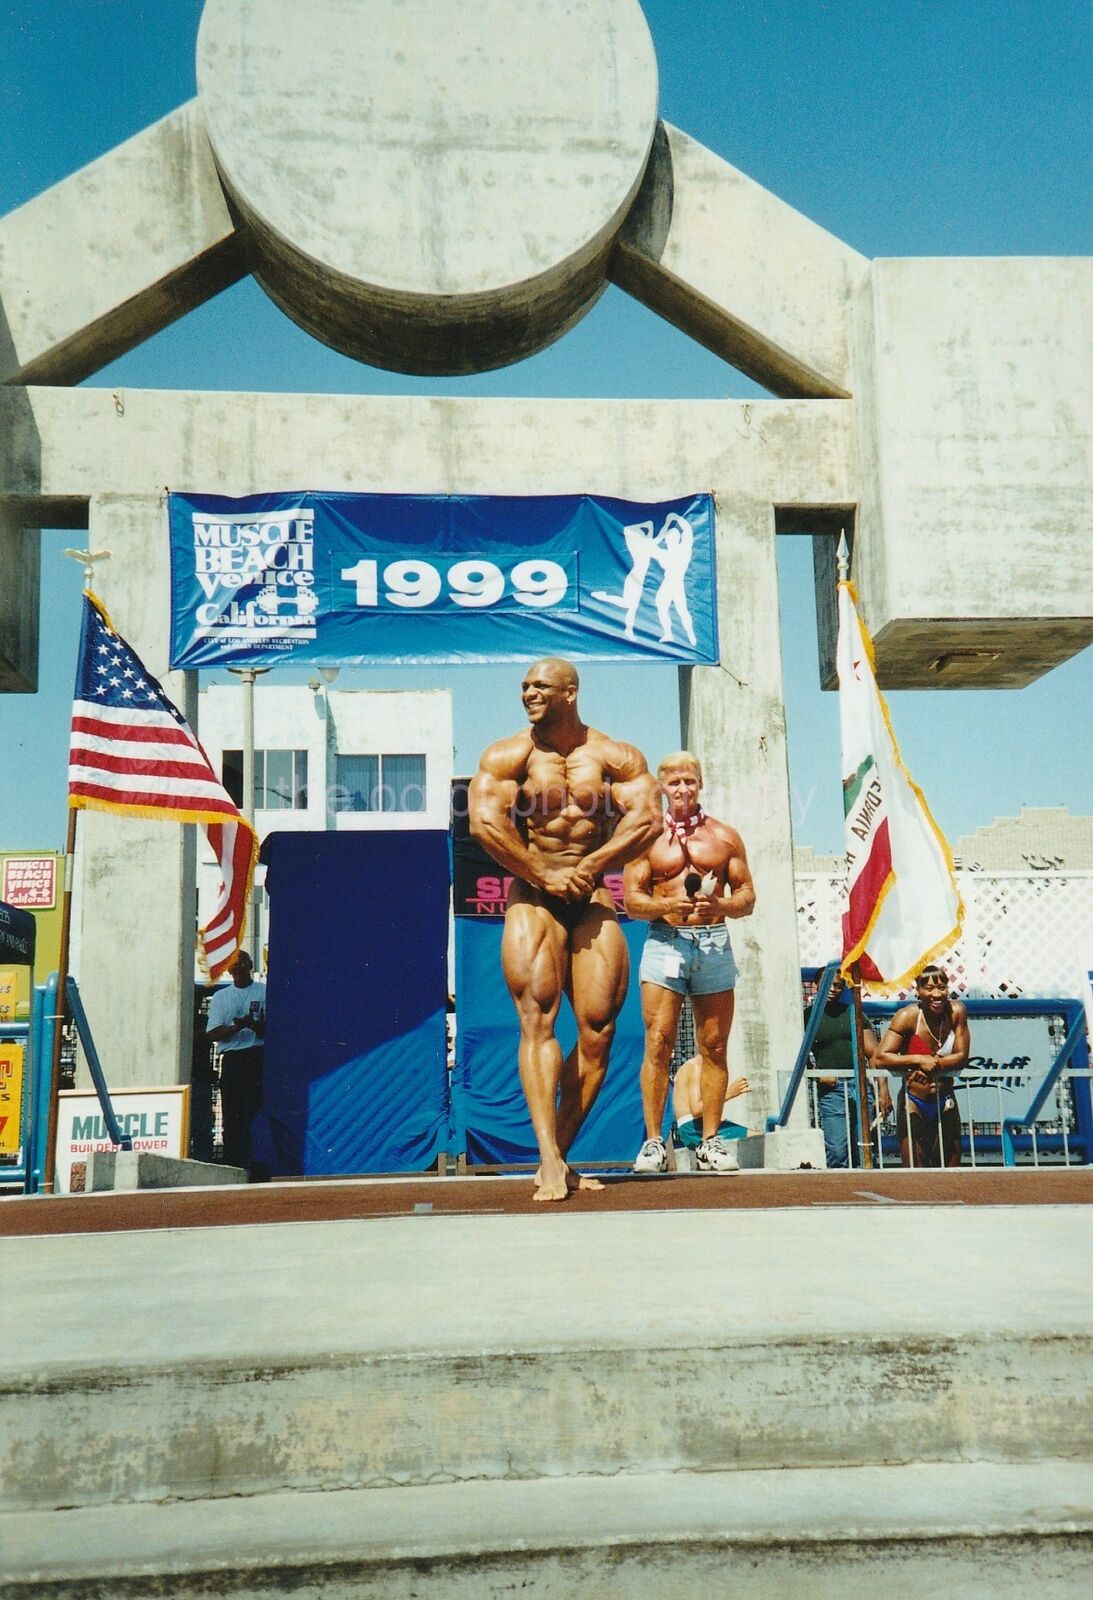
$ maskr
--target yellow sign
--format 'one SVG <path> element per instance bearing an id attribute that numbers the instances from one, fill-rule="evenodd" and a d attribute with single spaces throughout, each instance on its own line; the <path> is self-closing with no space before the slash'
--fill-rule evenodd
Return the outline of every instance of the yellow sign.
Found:
<path id="1" fill-rule="evenodd" d="M 0 1156 L 18 1156 L 22 1146 L 22 1113 L 24 1060 L 25 1048 L 22 1043 L 3 1041 L 0 1045 Z"/>
<path id="2" fill-rule="evenodd" d="M 17 972 L 16 968 L 0 968 L 0 1022 L 16 1020 L 16 1009 L 18 997 Z"/>

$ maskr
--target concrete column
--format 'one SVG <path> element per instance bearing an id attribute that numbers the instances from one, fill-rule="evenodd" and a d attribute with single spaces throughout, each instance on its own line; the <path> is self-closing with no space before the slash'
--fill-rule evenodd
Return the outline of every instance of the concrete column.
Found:
<path id="1" fill-rule="evenodd" d="M 37 691 L 38 669 L 40 536 L 38 528 L 22 527 L 18 515 L 0 507 L 0 692 L 33 692 Z"/>
<path id="2" fill-rule="evenodd" d="M 740 973 L 730 1051 L 732 1073 L 744 1072 L 752 1082 L 752 1121 L 776 1109 L 780 1098 L 778 1073 L 791 1070 L 801 1038 L 802 1022 L 786 736 L 779 637 L 774 513 L 770 503 L 738 492 L 722 491 L 716 497 L 718 523 L 718 607 L 722 666 L 693 669 L 682 695 L 684 744 L 702 760 L 705 782 L 704 803 L 709 813 L 735 826 L 743 838 L 756 888 L 756 909 L 751 917 L 729 925 Z M 806 1110 L 802 1096 L 793 1122 L 803 1123 Z"/>
<path id="3" fill-rule="evenodd" d="M 79 925 L 79 963 L 76 975 L 109 1087 L 171 1085 L 188 1078 L 192 1043 L 193 956 L 196 926 L 196 830 L 194 826 L 85 810 L 81 815 L 73 916 Z M 196 673 L 168 673 L 169 575 L 163 552 L 166 540 L 165 504 L 161 495 L 101 495 L 91 499 L 90 548 L 112 552 L 96 573 L 97 590 L 114 624 L 195 728 L 197 707 Z"/>

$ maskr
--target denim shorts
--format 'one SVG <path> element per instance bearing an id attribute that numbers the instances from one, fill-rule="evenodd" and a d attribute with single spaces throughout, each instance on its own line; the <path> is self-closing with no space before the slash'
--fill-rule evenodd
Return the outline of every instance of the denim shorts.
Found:
<path id="1" fill-rule="evenodd" d="M 725 923 L 685 928 L 676 928 L 663 922 L 654 922 L 649 928 L 639 970 L 639 980 L 680 994 L 702 995 L 733 990 L 738 976 L 728 930 Z"/>

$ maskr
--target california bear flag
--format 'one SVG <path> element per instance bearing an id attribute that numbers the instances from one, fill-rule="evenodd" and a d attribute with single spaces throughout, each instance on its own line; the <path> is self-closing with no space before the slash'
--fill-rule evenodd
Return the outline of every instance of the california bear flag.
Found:
<path id="1" fill-rule="evenodd" d="M 847 870 L 847 901 L 843 916 L 843 969 L 858 961 L 863 979 L 874 987 L 894 989 L 958 939 L 965 911 L 955 881 L 950 850 L 899 753 L 886 705 L 875 681 L 873 644 L 858 615 L 856 591 L 850 582 L 839 582 L 838 671 Z"/>

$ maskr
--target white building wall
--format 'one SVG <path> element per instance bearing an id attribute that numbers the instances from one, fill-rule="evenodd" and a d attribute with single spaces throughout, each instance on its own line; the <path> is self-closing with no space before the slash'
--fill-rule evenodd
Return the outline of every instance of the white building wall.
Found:
<path id="1" fill-rule="evenodd" d="M 454 771 L 451 696 L 449 690 L 409 691 L 337 690 L 307 685 L 266 685 L 259 679 L 254 692 L 255 750 L 307 750 L 307 803 L 298 808 L 255 808 L 255 824 L 260 840 L 275 831 L 448 828 L 451 779 Z M 425 811 L 338 811 L 337 755 L 424 755 L 426 774 Z M 224 750 L 242 749 L 243 691 L 233 685 L 212 685 L 199 694 L 199 737 L 216 771 L 221 773 Z M 198 917 L 202 925 L 211 916 L 220 880 L 219 869 L 201 834 L 198 853 Z M 264 949 L 267 933 L 265 903 L 259 896 L 259 945 Z M 255 883 L 261 888 L 265 870 L 259 866 Z"/>
<path id="2" fill-rule="evenodd" d="M 338 829 L 367 828 L 448 828 L 449 798 L 454 765 L 450 691 L 382 691 L 330 693 L 332 733 L 330 783 L 335 786 L 335 755 L 425 754 L 426 762 L 426 808 L 423 812 L 333 811 L 334 824 Z"/>

